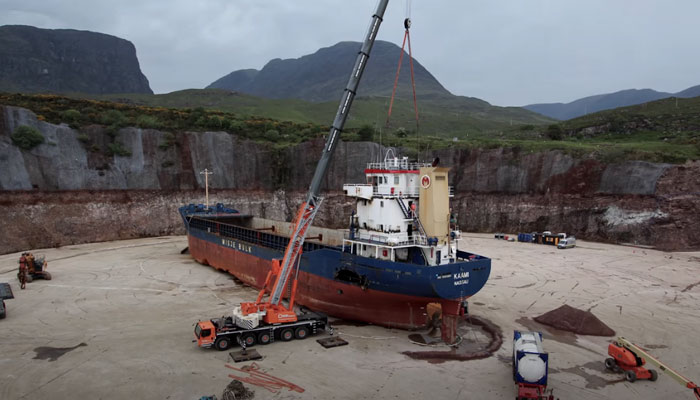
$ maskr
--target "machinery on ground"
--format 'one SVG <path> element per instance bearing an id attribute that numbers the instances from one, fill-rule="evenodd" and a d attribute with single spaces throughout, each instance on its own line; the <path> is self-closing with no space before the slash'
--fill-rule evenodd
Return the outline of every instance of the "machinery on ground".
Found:
<path id="1" fill-rule="evenodd" d="M 4 301 L 5 300 L 14 298 L 11 287 L 8 283 L 0 283 L 0 319 L 5 318 L 6 314 L 6 307 Z"/>
<path id="2" fill-rule="evenodd" d="M 21 285 L 21 289 L 24 289 L 27 282 L 31 282 L 36 279 L 40 279 L 51 280 L 52 278 L 51 274 L 46 271 L 47 267 L 47 263 L 44 257 L 36 258 L 31 252 L 24 252 L 19 259 L 19 265 L 18 278 Z"/>
<path id="3" fill-rule="evenodd" d="M 664 372 L 682 385 L 692 390 L 698 400 L 700 400 L 700 388 L 694 383 L 669 367 L 654 357 L 638 346 L 627 340 L 623 337 L 618 337 L 615 342 L 608 345 L 608 354 L 612 357 L 605 360 L 605 365 L 607 369 L 618 372 L 624 372 L 626 379 L 630 382 L 634 382 L 639 379 L 644 379 L 652 381 L 656 381 L 658 377 L 658 373 L 654 370 L 645 368 L 644 365 L 648 362 L 658 367 L 660 371 Z"/>
<path id="4" fill-rule="evenodd" d="M 514 330 L 512 367 L 513 369 L 513 378 L 518 386 L 518 393 L 515 400 L 553 400 L 552 390 L 550 388 L 550 395 L 546 394 L 547 389 L 548 367 L 548 353 L 544 352 L 542 345 L 542 334 L 539 332 L 525 332 Z"/>
<path id="5" fill-rule="evenodd" d="M 195 334 L 199 347 L 215 347 L 220 350 L 226 350 L 235 340 L 239 340 L 247 346 L 257 343 L 266 344 L 277 338 L 286 341 L 295 337 L 301 339 L 327 326 L 327 316 L 309 311 L 297 314 L 294 309 L 299 263 L 307 231 L 311 224 L 322 201 L 320 189 L 347 118 L 387 6 L 389 0 L 380 0 L 354 65 L 311 183 L 306 201 L 302 203 L 295 219 L 293 234 L 291 235 L 282 260 L 273 260 L 272 267 L 268 274 L 255 302 L 244 303 L 233 309 L 233 316 L 197 322 L 195 329 Z M 285 291 L 288 295 L 288 304 L 284 305 L 282 301 Z M 265 294 L 269 296 L 267 300 L 263 300 Z M 294 271 L 294 279 L 289 283 Z"/>

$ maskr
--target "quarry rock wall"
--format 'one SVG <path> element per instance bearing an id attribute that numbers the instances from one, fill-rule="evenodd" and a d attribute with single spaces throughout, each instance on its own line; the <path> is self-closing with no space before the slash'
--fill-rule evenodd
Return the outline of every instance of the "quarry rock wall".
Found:
<path id="1" fill-rule="evenodd" d="M 208 177 L 213 202 L 223 202 L 249 214 L 272 219 L 290 220 L 305 195 L 323 146 L 322 139 L 282 148 L 243 139 L 225 132 L 195 132 L 173 133 L 137 128 L 122 128 L 111 137 L 104 127 L 96 125 L 78 129 L 42 122 L 32 111 L 14 107 L 2 107 L 0 116 L 0 211 L 3 215 L 0 254 L 32 248 L 127 238 L 184 233 L 177 209 L 182 204 L 204 202 L 204 175 L 199 172 L 206 168 L 214 172 Z M 441 158 L 440 165 L 451 167 L 450 182 L 456 192 L 451 204 L 462 230 L 481 232 L 525 232 L 546 230 L 565 232 L 584 239 L 647 245 L 669 250 L 700 249 L 700 161 L 677 165 L 630 161 L 606 164 L 591 157 L 576 158 L 561 151 L 527 153 L 515 148 L 491 149 L 443 149 L 429 156 Z M 387 149 L 375 143 L 340 141 L 323 186 L 327 198 L 314 224 L 334 228 L 345 227 L 354 205 L 340 193 L 343 183 L 363 183 L 365 163 L 381 160 Z M 45 136 L 45 143 L 25 152 L 12 144 L 11 135 L 20 124 L 35 127 Z M 129 155 L 108 155 L 109 143 L 119 143 Z"/>

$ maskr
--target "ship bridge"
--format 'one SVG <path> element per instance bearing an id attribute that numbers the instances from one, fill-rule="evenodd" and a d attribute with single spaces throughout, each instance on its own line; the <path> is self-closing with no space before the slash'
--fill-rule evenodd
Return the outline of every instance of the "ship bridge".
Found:
<path id="1" fill-rule="evenodd" d="M 453 188 L 447 186 L 447 173 L 448 169 L 437 167 L 430 163 L 410 162 L 407 157 L 390 157 L 388 152 L 383 162 L 368 163 L 365 170 L 366 184 L 344 184 L 343 189 L 347 196 L 356 198 L 356 210 L 353 214 L 349 232 L 344 241 L 345 247 L 353 253 L 368 257 L 396 261 L 411 261 L 417 264 L 430 265 L 438 265 L 454 260 L 456 252 L 456 241 L 460 239 L 460 233 L 456 226 L 448 227 L 447 222 L 451 219 L 447 198 L 453 196 Z"/>

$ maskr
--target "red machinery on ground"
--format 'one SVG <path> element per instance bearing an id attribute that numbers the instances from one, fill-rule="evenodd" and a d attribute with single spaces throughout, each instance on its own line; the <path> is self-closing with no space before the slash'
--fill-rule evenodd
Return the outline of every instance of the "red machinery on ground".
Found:
<path id="1" fill-rule="evenodd" d="M 607 369 L 620 372 L 624 371 L 626 379 L 630 382 L 634 382 L 638 379 L 643 379 L 654 381 L 658 378 L 658 374 L 655 370 L 645 368 L 644 365 L 648 362 L 658 367 L 659 370 L 667 374 L 682 385 L 692 390 L 698 400 L 700 400 L 700 388 L 694 383 L 669 367 L 651 355 L 641 348 L 622 337 L 618 337 L 616 341 L 608 345 L 608 354 L 612 357 L 605 360 L 605 365 Z"/>
<path id="2" fill-rule="evenodd" d="M 52 278 L 51 274 L 46 271 L 47 263 L 43 257 L 37 258 L 31 253 L 27 252 L 21 254 L 19 261 L 19 266 L 18 277 L 21 289 L 25 288 L 27 282 L 31 282 L 36 279 L 40 279 L 51 280 Z"/>

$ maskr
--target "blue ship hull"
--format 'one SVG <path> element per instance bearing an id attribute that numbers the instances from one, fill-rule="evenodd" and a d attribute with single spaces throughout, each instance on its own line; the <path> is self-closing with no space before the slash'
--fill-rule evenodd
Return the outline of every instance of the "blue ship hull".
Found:
<path id="1" fill-rule="evenodd" d="M 297 302 L 314 310 L 345 319 L 364 321 L 381 325 L 411 329 L 425 326 L 428 320 L 428 303 L 439 303 L 444 314 L 459 315 L 463 302 L 483 288 L 490 274 L 491 262 L 489 258 L 465 252 L 458 252 L 455 262 L 436 266 L 418 265 L 405 262 L 396 262 L 360 256 L 351 253 L 346 249 L 307 242 L 301 258 L 297 294 Z M 190 252 L 197 261 L 231 273 L 245 283 L 257 288 L 263 285 L 273 259 L 281 259 L 289 238 L 243 227 L 231 222 L 232 212 L 203 213 L 189 207 L 182 207 L 180 211 L 187 229 Z"/>

